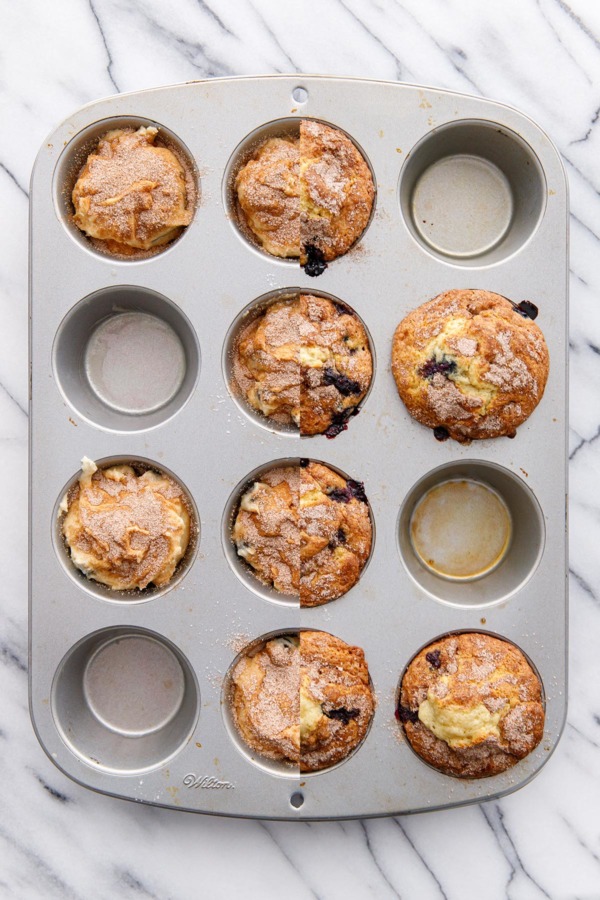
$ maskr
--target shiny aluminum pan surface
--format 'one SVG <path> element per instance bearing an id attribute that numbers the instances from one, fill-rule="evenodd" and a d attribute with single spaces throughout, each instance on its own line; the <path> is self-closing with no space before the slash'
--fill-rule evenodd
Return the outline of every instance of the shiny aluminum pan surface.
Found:
<path id="1" fill-rule="evenodd" d="M 116 96 L 87 105 L 61 124 L 40 149 L 32 179 L 31 216 L 30 694 L 33 722 L 41 744 L 59 769 L 81 784 L 109 795 L 186 810 L 225 815 L 307 820 L 395 814 L 454 806 L 499 797 L 527 783 L 547 761 L 560 736 L 566 712 L 566 534 L 567 186 L 559 155 L 545 134 L 527 117 L 498 103 L 424 87 L 353 79 L 288 75 L 205 81 Z M 447 289 L 472 287 L 535 303 L 551 357 L 550 375 L 544 398 L 514 439 L 439 443 L 409 416 L 398 397 L 390 369 L 391 342 L 396 325 L 409 311 Z M 359 414 L 336 439 L 301 438 L 271 430 L 240 409 L 228 390 L 224 354 L 233 321 L 249 303 L 267 294 L 296 288 L 334 295 L 355 310 L 369 329 L 376 361 L 373 387 Z M 262 636 L 300 628 L 323 629 L 364 649 L 378 703 L 371 729 L 359 750 L 337 768 L 301 777 L 250 760 L 233 737 L 222 702 L 223 680 L 242 645 Z M 537 668 L 545 689 L 546 730 L 538 750 L 501 776 L 461 781 L 432 770 L 412 752 L 394 716 L 399 679 L 414 653 L 441 634 L 461 630 L 481 630 L 515 641 Z M 269 463 L 300 457 L 320 460 L 364 483 L 376 528 L 372 557 L 359 582 L 346 596 L 319 608 L 302 610 L 272 600 L 233 570 L 225 518 L 233 489 Z M 344 129 L 364 152 L 377 181 L 375 213 L 360 242 L 316 279 L 295 264 L 275 259 L 250 246 L 232 223 L 226 174 L 236 152 L 255 133 L 272 133 L 307 115 Z M 82 456 L 105 461 L 143 460 L 174 474 L 189 492 L 199 515 L 200 534 L 186 569 L 168 590 L 131 601 L 110 597 L 69 570 L 57 529 L 58 503 L 79 472 Z M 155 122 L 191 154 L 199 172 L 200 202 L 187 232 L 163 253 L 145 261 L 120 261 L 95 253 L 69 222 L 64 186 L 78 148 L 122 121 Z M 405 523 L 419 495 L 441 476 L 483 479 L 512 505 L 514 565 L 507 560 L 490 576 L 463 585 L 441 580 L 411 559 Z M 112 409 L 82 389 L 81 350 L 92 325 L 123 309 L 157 315 L 179 336 L 187 369 L 174 399 L 141 415 Z M 118 664 L 133 687 L 134 714 L 118 688 L 106 698 L 106 679 Z M 175 687 L 175 700 L 152 681 L 153 659 Z M 157 702 L 152 715 L 138 714 L 146 690 Z M 454 205 L 465 203 L 460 229 L 453 225 Z M 434 202 L 434 223 L 421 213 Z M 497 218 L 490 220 L 488 199 L 497 205 Z"/>

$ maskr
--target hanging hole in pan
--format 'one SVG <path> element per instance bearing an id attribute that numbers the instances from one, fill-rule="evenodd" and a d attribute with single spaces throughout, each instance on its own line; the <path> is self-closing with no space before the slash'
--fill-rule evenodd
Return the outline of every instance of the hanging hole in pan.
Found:
<path id="1" fill-rule="evenodd" d="M 292 90 L 292 97 L 295 102 L 299 104 L 303 104 L 307 102 L 309 94 L 306 88 L 302 86 L 298 86 Z"/>

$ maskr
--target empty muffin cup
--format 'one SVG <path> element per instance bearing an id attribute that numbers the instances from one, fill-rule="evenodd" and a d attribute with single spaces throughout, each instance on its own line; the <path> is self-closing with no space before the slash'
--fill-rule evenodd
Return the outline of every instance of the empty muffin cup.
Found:
<path id="1" fill-rule="evenodd" d="M 59 388 L 76 413 L 96 426 L 114 431 L 131 432 L 155 427 L 169 420 L 187 403 L 196 385 L 200 367 L 200 350 L 192 325 L 182 311 L 165 297 L 146 288 L 122 285 L 103 289 L 84 298 L 66 315 L 58 330 L 53 347 L 53 367 Z"/>
<path id="2" fill-rule="evenodd" d="M 430 488 L 416 504 L 410 519 L 410 536 L 412 548 L 424 566 L 441 577 L 459 581 L 475 580 L 491 573 L 502 561 L 510 546 L 512 523 L 509 510 L 499 494 L 486 484 L 472 479 L 458 478 L 442 482 Z"/>
<path id="3" fill-rule="evenodd" d="M 514 474 L 492 463 L 470 460 L 443 466 L 430 472 L 413 487 L 403 502 L 399 517 L 399 549 L 405 567 L 415 582 L 431 597 L 453 606 L 480 607 L 497 603 L 511 596 L 527 582 L 537 567 L 543 551 L 545 532 L 542 512 L 532 491 Z"/>
<path id="4" fill-rule="evenodd" d="M 405 223 L 413 236 L 424 248 L 443 259 L 466 266 L 490 265 L 508 257 L 524 245 L 535 232 L 543 215 L 546 201 L 546 183 L 541 165 L 530 147 L 515 133 L 495 123 L 481 120 L 465 120 L 437 127 L 413 148 L 402 171 L 400 181 L 400 203 Z"/>
<path id="5" fill-rule="evenodd" d="M 145 772 L 163 765 L 184 747 L 194 730 L 199 712 L 199 693 L 196 679 L 189 663 L 177 648 L 161 636 L 143 629 L 119 627 L 106 629 L 87 636 L 68 652 L 58 668 L 52 687 L 52 710 L 58 732 L 74 754 L 87 764 L 115 774 L 129 774 Z"/>

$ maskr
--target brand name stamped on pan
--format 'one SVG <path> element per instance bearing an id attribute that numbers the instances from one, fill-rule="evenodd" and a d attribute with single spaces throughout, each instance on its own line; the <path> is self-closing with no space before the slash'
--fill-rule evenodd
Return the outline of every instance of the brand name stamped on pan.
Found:
<path id="1" fill-rule="evenodd" d="M 221 781 L 212 776 L 198 776 L 193 773 L 188 773 L 183 780 L 183 784 L 189 788 L 195 788 L 223 790 L 227 790 L 234 789 L 235 786 L 229 781 Z"/>

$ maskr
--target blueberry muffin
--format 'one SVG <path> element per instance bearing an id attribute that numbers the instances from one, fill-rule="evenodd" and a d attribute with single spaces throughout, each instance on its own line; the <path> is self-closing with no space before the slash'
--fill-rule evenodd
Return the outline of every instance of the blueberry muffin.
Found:
<path id="1" fill-rule="evenodd" d="M 174 240 L 191 221 L 196 199 L 195 181 L 187 162 L 174 150 L 164 145 L 155 126 L 134 129 L 128 128 L 112 130 L 102 137 L 82 168 L 72 191 L 73 221 L 92 241 L 96 248 L 115 255 L 127 257 L 149 255 Z"/>
<path id="2" fill-rule="evenodd" d="M 275 256 L 298 258 L 309 275 L 319 275 L 330 261 L 345 253 L 362 234 L 370 218 L 375 191 L 370 169 L 352 141 L 340 130 L 313 120 L 302 120 L 297 137 L 271 138 L 260 145 L 251 158 L 238 172 L 235 181 L 235 191 L 241 220 L 264 249 Z"/>
<path id="3" fill-rule="evenodd" d="M 372 528 L 368 504 L 362 483 L 346 479 L 326 466 L 315 462 L 308 462 L 301 470 L 299 495 L 300 565 L 300 607 L 314 607 L 341 597 L 355 585 L 370 554 L 372 539 Z"/>
<path id="4" fill-rule="evenodd" d="M 446 774 L 473 778 L 495 775 L 511 767 L 534 750 L 542 738 L 544 727 L 544 708 L 540 681 L 521 651 L 514 645 L 486 634 L 465 633 L 446 636 L 423 649 L 410 663 L 403 678 L 397 715 L 414 750 L 428 763 Z"/>
<path id="5" fill-rule="evenodd" d="M 260 580 L 282 594 L 298 599 L 301 607 L 310 607 L 324 604 L 345 594 L 358 580 L 371 549 L 372 529 L 367 500 L 361 483 L 346 479 L 322 464 L 305 461 L 300 466 L 278 467 L 267 471 L 243 493 L 233 526 L 232 536 L 238 555 L 242 557 Z"/>
<path id="6" fill-rule="evenodd" d="M 368 224 L 372 209 L 375 191 L 370 170 L 362 155 L 350 139 L 339 130 L 315 121 L 304 120 L 300 128 L 300 149 L 301 163 L 300 194 L 302 211 L 300 261 L 310 275 L 310 266 L 318 267 L 320 262 L 328 262 L 346 253 L 361 235 Z"/>
<path id="7" fill-rule="evenodd" d="M 518 426 L 528 418 L 542 398 L 548 376 L 549 355 L 542 331 L 523 311 L 534 308 L 529 303 L 517 306 L 498 294 L 480 290 L 451 290 L 413 310 L 398 326 L 394 336 L 392 355 L 392 370 L 400 396 L 412 417 L 432 429 L 439 440 L 449 437 L 460 442 L 503 436 L 514 437 Z"/>
<path id="8" fill-rule="evenodd" d="M 248 746 L 261 756 L 299 766 L 300 752 L 300 662 L 299 639 L 297 635 L 275 637 L 260 647 L 254 648 L 237 663 L 232 673 L 230 704 L 234 723 L 240 735 Z"/>
<path id="9" fill-rule="evenodd" d="M 169 583 L 188 546 L 192 524 L 189 503 L 182 490 L 170 477 L 151 470 L 137 472 L 129 465 L 116 465 L 101 470 L 90 460 L 82 459 L 82 473 L 78 482 L 66 495 L 61 504 L 61 530 L 73 564 L 87 577 L 116 591 L 141 590 L 151 585 L 161 587 Z"/>
<path id="10" fill-rule="evenodd" d="M 305 631 L 272 638 L 262 645 L 254 647 L 235 664 L 231 677 L 229 702 L 235 727 L 247 746 L 260 756 L 289 764 L 300 772 L 318 771 L 342 761 L 359 745 L 366 735 L 375 707 L 368 669 L 362 649 L 349 645 L 328 633 Z"/>
<path id="11" fill-rule="evenodd" d="M 332 766 L 346 758 L 365 739 L 375 708 L 375 700 L 371 686 L 368 668 L 363 650 L 325 632 L 307 631 L 300 633 L 300 772 L 313 772 Z"/>
<path id="12" fill-rule="evenodd" d="M 301 295 L 273 303 L 242 329 L 233 349 L 233 391 L 242 395 L 251 407 L 277 423 L 298 428 L 301 435 L 325 434 L 331 438 L 345 429 L 348 418 L 355 414 L 370 384 L 372 376 L 372 357 L 365 329 L 355 315 L 344 306 L 327 299 L 310 295 Z"/>

